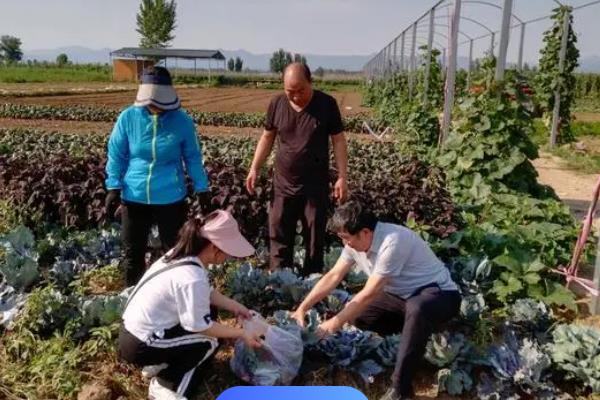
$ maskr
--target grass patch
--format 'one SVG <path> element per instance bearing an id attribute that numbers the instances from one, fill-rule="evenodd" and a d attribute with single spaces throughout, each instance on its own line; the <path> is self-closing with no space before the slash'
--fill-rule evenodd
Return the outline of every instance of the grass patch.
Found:
<path id="1" fill-rule="evenodd" d="M 600 121 L 590 122 L 574 121 L 571 126 L 572 126 L 572 131 L 576 138 L 584 137 L 589 136 L 593 136 L 600 137 Z"/>
<path id="2" fill-rule="evenodd" d="M 565 161 L 565 165 L 570 169 L 576 170 L 581 172 L 593 174 L 600 173 L 600 152 L 596 150 L 587 150 L 587 152 L 578 152 L 573 145 L 563 145 L 550 150 L 549 148 L 545 148 L 545 150 L 558 157 L 559 157 Z"/>
<path id="3" fill-rule="evenodd" d="M 0 82 L 5 83 L 32 83 L 55 82 L 110 82 L 112 79 L 112 68 L 106 65 L 74 65 L 62 67 L 53 66 L 27 65 L 18 65 L 16 66 L 10 66 L 0 67 Z"/>
<path id="4" fill-rule="evenodd" d="M 562 159 L 567 168 L 586 173 L 600 173 L 600 122 L 573 122 L 572 129 L 577 142 L 556 147 L 551 149 L 549 146 L 550 131 L 539 118 L 533 122 L 535 129 L 533 139 L 540 149 Z"/>
<path id="5" fill-rule="evenodd" d="M 587 97 L 585 98 L 578 98 L 575 102 L 575 106 L 572 111 L 575 112 L 600 112 L 600 98 L 596 97 Z"/>

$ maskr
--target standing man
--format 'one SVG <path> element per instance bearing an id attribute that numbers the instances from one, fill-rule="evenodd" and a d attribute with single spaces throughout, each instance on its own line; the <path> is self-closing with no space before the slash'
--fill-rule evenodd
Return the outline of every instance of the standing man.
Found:
<path id="1" fill-rule="evenodd" d="M 401 332 L 401 336 L 391 388 L 380 400 L 410 399 L 413 394 L 413 380 L 416 369 L 425 351 L 427 342 L 434 329 L 458 315 L 461 301 L 461 296 L 446 267 L 437 257 L 426 242 L 414 232 L 400 225 L 378 222 L 374 215 L 356 202 L 348 202 L 337 209 L 330 223 L 330 229 L 335 232 L 346 246 L 333 268 L 323 276 L 302 302 L 293 315 L 301 326 L 305 326 L 305 315 L 313 306 L 326 297 L 335 289 L 354 265 L 366 273 L 369 277 L 363 289 L 353 297 L 337 315 L 319 325 L 318 334 L 322 337 L 332 334 L 348 323 L 354 323 L 357 327 L 386 335 Z"/>
<path id="2" fill-rule="evenodd" d="M 340 111 L 334 98 L 318 90 L 313 90 L 310 70 L 304 63 L 291 63 L 284 71 L 284 93 L 274 98 L 268 108 L 264 132 L 258 143 L 252 164 L 246 180 L 246 187 L 250 194 L 254 193 L 259 172 L 270 152 L 277 137 L 278 147 L 275 160 L 273 184 L 274 192 L 269 214 L 270 248 L 270 268 L 292 267 L 297 221 L 301 221 L 306 254 L 302 271 L 303 276 L 322 271 L 324 262 L 323 258 L 329 200 L 329 138 L 332 143 L 338 175 L 333 194 L 338 203 L 343 203 L 348 196 L 347 175 L 347 146 Z"/>

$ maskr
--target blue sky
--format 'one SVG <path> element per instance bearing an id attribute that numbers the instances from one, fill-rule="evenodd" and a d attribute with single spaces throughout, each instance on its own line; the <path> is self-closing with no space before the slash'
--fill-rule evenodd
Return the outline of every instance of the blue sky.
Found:
<path id="1" fill-rule="evenodd" d="M 178 26 L 173 47 L 188 48 L 220 48 L 230 50 L 244 49 L 254 53 L 269 53 L 280 47 L 294 52 L 339 55 L 362 55 L 376 52 L 436 1 L 395 0 L 178 0 Z M 135 16 L 140 3 L 135 0 L 4 0 L 0 17 L 0 34 L 9 34 L 22 38 L 24 50 L 45 49 L 77 45 L 96 49 L 106 47 L 113 48 L 138 45 L 138 36 L 135 30 Z M 579 45 L 582 55 L 600 54 L 600 5 L 576 13 L 576 29 L 580 36 Z M 554 5 L 553 0 L 514 0 L 516 13 L 525 20 L 548 14 Z M 527 30 L 526 59 L 537 58 L 542 33 L 548 26 L 548 20 L 531 25 Z M 485 8 L 467 4 L 462 12 L 494 29 L 498 28 L 500 20 L 499 12 L 488 12 Z M 480 52 L 489 46 L 489 40 L 478 41 L 476 52 Z M 483 32 L 472 25 L 464 29 L 475 36 Z M 509 58 L 516 58 L 516 40 L 512 40 Z M 579 5 L 589 0 L 570 0 L 570 4 Z M 447 28 L 439 28 L 446 34 Z M 460 51 L 466 54 L 466 47 Z"/>

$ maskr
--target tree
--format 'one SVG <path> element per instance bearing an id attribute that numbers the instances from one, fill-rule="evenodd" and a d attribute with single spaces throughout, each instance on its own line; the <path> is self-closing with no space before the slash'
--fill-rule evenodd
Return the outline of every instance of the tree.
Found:
<path id="1" fill-rule="evenodd" d="M 282 49 L 280 49 L 274 52 L 270 61 L 270 70 L 275 73 L 282 73 L 285 68 L 288 64 L 292 63 L 292 54 Z"/>
<path id="2" fill-rule="evenodd" d="M 241 72 L 243 67 L 243 61 L 240 57 L 236 57 L 235 60 L 235 71 L 237 72 Z"/>
<path id="3" fill-rule="evenodd" d="M 555 102 L 555 90 L 558 89 L 560 93 L 559 124 L 559 134 L 556 141 L 562 144 L 574 141 L 574 137 L 571 130 L 571 107 L 575 100 L 574 93 L 576 81 L 574 72 L 578 65 L 579 51 L 576 46 L 577 37 L 573 27 L 572 7 L 562 6 L 555 9 L 552 18 L 554 23 L 544 34 L 544 39 L 545 46 L 540 50 L 541 56 L 539 63 L 539 73 L 535 76 L 536 95 L 541 106 L 544 111 L 544 118 L 547 122 L 551 122 L 551 117 Z M 559 62 L 564 23 L 568 14 L 566 56 L 562 71 L 559 70 Z"/>
<path id="4" fill-rule="evenodd" d="M 325 72 L 326 71 L 322 68 L 324 67 L 319 66 L 318 69 L 317 67 L 313 73 L 313 75 L 314 75 L 321 78 L 324 76 Z"/>
<path id="5" fill-rule="evenodd" d="M 56 59 L 56 64 L 61 67 L 66 65 L 69 63 L 68 56 L 64 53 L 62 53 L 58 55 Z"/>
<path id="6" fill-rule="evenodd" d="M 301 63 L 305 65 L 307 65 L 307 61 L 305 57 L 302 55 L 298 53 L 294 54 L 294 62 Z"/>
<path id="7" fill-rule="evenodd" d="M 0 36 L 0 58 L 4 60 L 9 63 L 16 62 L 20 61 L 23 57 L 23 53 L 21 49 L 21 41 L 19 38 L 7 35 Z"/>
<path id="8" fill-rule="evenodd" d="M 173 31 L 176 27 L 176 5 L 175 0 L 142 0 L 139 11 L 137 15 L 137 27 L 136 31 L 141 35 L 140 47 L 145 48 L 162 48 L 169 47 L 174 38 Z"/>
<path id="9" fill-rule="evenodd" d="M 235 60 L 232 58 L 231 58 L 228 60 L 227 67 L 229 71 L 234 71 L 235 67 Z"/>

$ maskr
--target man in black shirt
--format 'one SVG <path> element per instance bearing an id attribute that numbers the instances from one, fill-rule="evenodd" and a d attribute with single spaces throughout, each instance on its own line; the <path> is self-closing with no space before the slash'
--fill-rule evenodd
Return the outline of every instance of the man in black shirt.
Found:
<path id="1" fill-rule="evenodd" d="M 284 72 L 284 94 L 273 98 L 268 108 L 264 132 L 258 143 L 246 183 L 249 193 L 253 194 L 260 169 L 271 151 L 276 138 L 278 145 L 275 161 L 273 184 L 274 192 L 269 215 L 270 243 L 270 269 L 291 266 L 293 261 L 293 249 L 297 220 L 301 221 L 306 254 L 302 273 L 306 275 L 323 270 L 323 255 L 329 200 L 329 142 L 331 138 L 338 176 L 334 186 L 334 197 L 338 203 L 343 203 L 348 197 L 347 174 L 347 148 L 340 111 L 334 98 L 318 90 L 313 90 L 310 71 L 306 64 L 294 63 L 287 66 Z"/>

